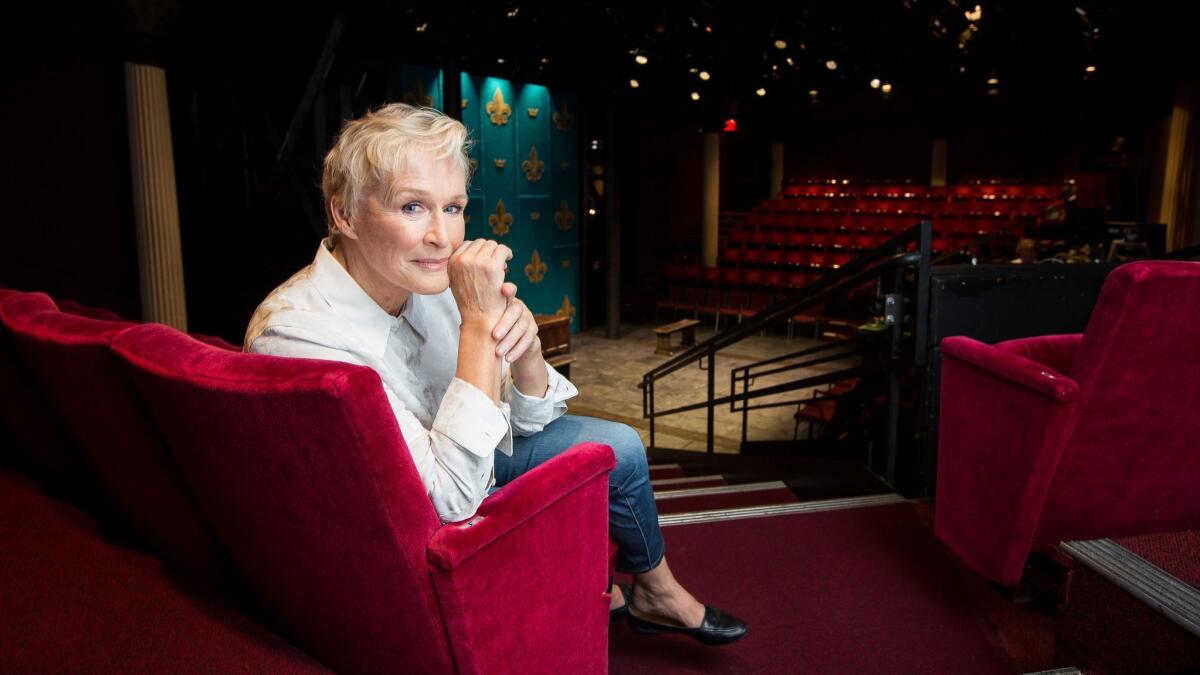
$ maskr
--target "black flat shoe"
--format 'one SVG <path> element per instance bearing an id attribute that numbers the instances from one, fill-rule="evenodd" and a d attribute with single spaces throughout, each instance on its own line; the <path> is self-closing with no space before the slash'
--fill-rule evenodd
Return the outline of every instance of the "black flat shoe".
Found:
<path id="1" fill-rule="evenodd" d="M 623 604 L 619 607 L 610 610 L 610 623 L 622 620 L 629 616 L 629 607 L 632 597 L 632 589 L 631 585 L 623 583 L 617 583 L 616 586 L 621 590 L 623 597 Z"/>
<path id="2" fill-rule="evenodd" d="M 686 635 L 704 644 L 711 645 L 720 645 L 732 643 L 742 638 L 747 633 L 747 626 L 745 622 L 717 608 L 706 605 L 704 619 L 699 627 L 689 628 L 662 618 L 639 613 L 636 609 L 629 609 L 627 602 L 628 621 L 634 632 L 645 635 L 651 635 L 663 633 L 678 633 Z"/>

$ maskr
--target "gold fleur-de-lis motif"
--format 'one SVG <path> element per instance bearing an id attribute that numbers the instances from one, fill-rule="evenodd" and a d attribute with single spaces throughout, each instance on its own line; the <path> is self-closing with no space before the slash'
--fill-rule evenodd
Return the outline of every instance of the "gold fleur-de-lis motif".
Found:
<path id="1" fill-rule="evenodd" d="M 562 259 L 561 263 L 562 268 L 565 270 L 570 268 L 570 260 L 568 259 Z"/>
<path id="2" fill-rule="evenodd" d="M 540 212 L 530 212 L 529 216 L 531 220 L 535 222 L 540 220 Z"/>
<path id="3" fill-rule="evenodd" d="M 404 93 L 402 98 L 404 103 L 419 106 L 432 107 L 433 103 L 433 98 L 431 94 L 426 92 L 425 84 L 422 80 L 418 79 L 415 83 L 414 89 Z"/>
<path id="4" fill-rule="evenodd" d="M 505 168 L 506 164 L 506 158 L 495 158 L 493 161 L 496 168 L 501 169 Z"/>
<path id="5" fill-rule="evenodd" d="M 470 170 L 473 175 L 478 169 L 478 160 L 473 158 L 472 157 L 469 161 Z"/>
<path id="6" fill-rule="evenodd" d="M 565 132 L 570 129 L 574 119 L 574 115 L 567 109 L 565 101 L 553 115 L 554 122 L 559 131 Z"/>
<path id="7" fill-rule="evenodd" d="M 469 224 L 471 220 L 471 215 L 467 214 L 464 214 L 464 224 Z"/>
<path id="8" fill-rule="evenodd" d="M 468 106 L 469 102 L 467 98 L 463 98 L 462 100 L 461 98 L 461 108 L 465 110 Z"/>
<path id="9" fill-rule="evenodd" d="M 488 224 L 495 235 L 502 236 L 510 232 L 513 219 L 512 213 L 507 213 L 503 200 L 499 200 L 497 206 L 496 211 L 488 216 Z"/>
<path id="10" fill-rule="evenodd" d="M 531 283 L 540 283 L 543 279 L 549 267 L 541 260 L 539 252 L 535 249 L 532 254 L 531 262 L 524 267 L 525 274 Z"/>
<path id="11" fill-rule="evenodd" d="M 564 295 L 563 303 L 561 307 L 555 312 L 555 316 L 573 318 L 576 314 L 576 309 L 571 304 L 568 295 Z"/>
<path id="12" fill-rule="evenodd" d="M 528 116 L 532 119 L 536 119 L 540 111 L 540 108 L 528 108 L 527 111 Z"/>
<path id="13" fill-rule="evenodd" d="M 562 200 L 559 210 L 555 212 L 554 219 L 557 226 L 561 231 L 567 231 L 572 227 L 575 216 L 570 209 L 566 200 Z"/>
<path id="14" fill-rule="evenodd" d="M 536 146 L 532 146 L 528 159 L 522 162 L 521 167 L 527 179 L 532 182 L 540 180 L 543 175 L 545 163 L 539 160 Z"/>
<path id="15" fill-rule="evenodd" d="M 504 101 L 503 95 L 499 86 L 496 87 L 492 100 L 486 105 L 485 111 L 489 114 L 491 122 L 496 126 L 507 125 L 511 113 L 511 106 Z"/>

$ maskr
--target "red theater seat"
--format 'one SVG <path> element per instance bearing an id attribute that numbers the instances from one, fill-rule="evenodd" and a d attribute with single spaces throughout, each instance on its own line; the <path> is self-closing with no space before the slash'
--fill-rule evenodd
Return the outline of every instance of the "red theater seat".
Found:
<path id="1" fill-rule="evenodd" d="M 1200 499 L 1196 498 L 1200 467 L 1200 324 L 1194 320 L 1194 309 L 1200 305 L 1200 262 L 1135 262 L 1112 271 L 1083 335 L 1053 335 L 1009 341 L 990 346 L 962 336 L 943 340 L 940 429 L 936 505 L 936 534 L 968 565 L 989 578 L 1011 585 L 1020 579 L 1029 551 L 1051 547 L 1063 540 L 1126 536 L 1200 528 Z"/>
<path id="2" fill-rule="evenodd" d="M 610 447 L 584 443 L 531 471 L 487 499 L 474 517 L 462 523 L 440 525 L 415 469 L 377 374 L 369 368 L 334 362 L 234 353 L 208 346 L 165 326 L 143 325 L 124 331 L 112 341 L 236 568 L 297 644 L 334 670 L 348 672 L 605 672 L 607 667 L 607 475 L 614 463 Z"/>
<path id="3" fill-rule="evenodd" d="M 90 494 L 94 485 L 90 474 L 78 450 L 64 430 L 61 422 L 13 343 L 9 327 L 14 318 L 21 312 L 58 311 L 54 303 L 46 294 L 11 292 L 0 297 L 0 376 L 0 421 L 14 441 L 11 451 L 15 462 L 26 466 L 55 489 L 65 494 Z"/>
<path id="4" fill-rule="evenodd" d="M 155 552 L 194 579 L 216 588 L 227 584 L 228 570 L 222 551 L 150 416 L 110 349 L 112 337 L 135 324 L 93 319 L 57 311 L 47 296 L 31 293 L 6 301 L 5 316 L 11 338 L 86 464 L 108 497 Z"/>

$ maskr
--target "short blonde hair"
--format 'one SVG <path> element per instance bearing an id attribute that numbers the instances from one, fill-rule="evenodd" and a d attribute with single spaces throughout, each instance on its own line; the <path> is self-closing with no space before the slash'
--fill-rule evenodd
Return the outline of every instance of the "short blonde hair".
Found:
<path id="1" fill-rule="evenodd" d="M 413 151 L 426 151 L 439 161 L 452 157 L 462 169 L 468 185 L 471 175 L 468 154 L 472 142 L 465 126 L 436 109 L 393 103 L 381 107 L 343 125 L 342 131 L 324 160 L 322 189 L 330 237 L 336 237 L 337 230 L 332 211 L 332 197 L 337 196 L 347 218 L 352 217 L 367 195 L 374 194 L 387 203 L 394 188 L 392 179 L 405 165 Z"/>

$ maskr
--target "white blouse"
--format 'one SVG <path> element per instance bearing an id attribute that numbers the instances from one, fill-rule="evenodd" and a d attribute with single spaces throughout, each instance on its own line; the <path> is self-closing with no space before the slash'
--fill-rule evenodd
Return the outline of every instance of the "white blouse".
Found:
<path id="1" fill-rule="evenodd" d="M 547 364 L 548 388 L 542 397 L 526 396 L 513 385 L 508 363 L 504 362 L 500 407 L 475 386 L 455 377 L 461 317 L 450 290 L 434 295 L 411 295 L 398 317 L 389 315 L 367 295 L 330 252 L 330 239 L 323 240 L 313 262 L 270 293 L 255 311 L 245 336 L 244 351 L 272 355 L 333 360 L 371 367 L 378 373 L 404 438 L 432 503 L 443 523 L 471 518 L 494 482 L 494 450 L 512 454 L 512 435 L 529 436 L 537 432 L 566 411 L 566 400 L 578 394 L 576 387 Z"/>

